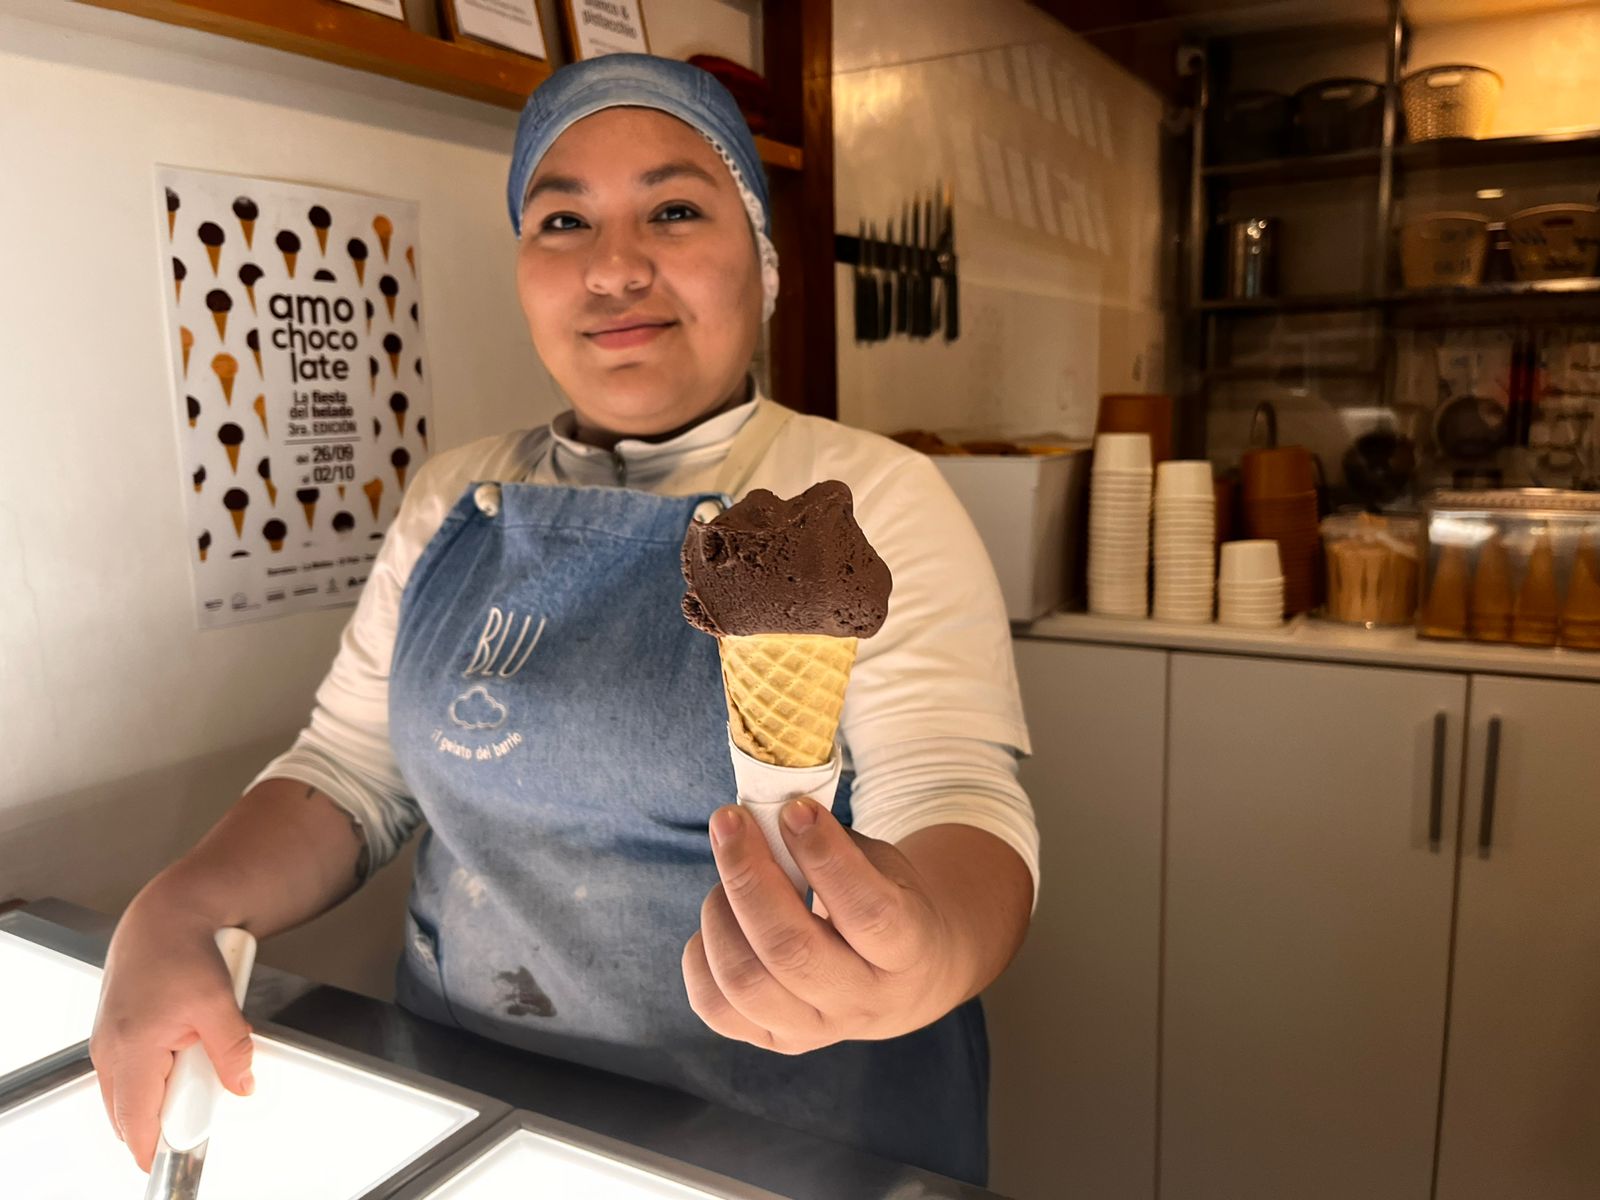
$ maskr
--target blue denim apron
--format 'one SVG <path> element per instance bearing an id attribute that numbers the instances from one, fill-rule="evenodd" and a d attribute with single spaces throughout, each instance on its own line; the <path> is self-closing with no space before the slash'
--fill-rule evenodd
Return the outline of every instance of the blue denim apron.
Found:
<path id="1" fill-rule="evenodd" d="M 716 495 L 663 497 L 620 489 L 504 484 L 467 489 L 421 555 L 404 593 L 390 679 L 391 736 L 400 768 L 428 823 L 420 846 L 397 985 L 399 1002 L 419 1015 L 529 1050 L 668 1085 L 720 1104 L 970 1182 L 986 1180 L 988 1057 L 981 1010 L 974 1000 L 920 1031 L 889 1041 L 844 1043 L 799 1056 L 780 1055 L 713 1034 L 688 1006 L 681 971 L 681 948 L 698 926 L 700 906 L 718 878 L 708 841 L 708 817 L 735 794 L 717 649 L 681 617 L 680 546 L 696 508 Z M 841 782 L 833 810 L 849 823 L 849 774 Z"/>

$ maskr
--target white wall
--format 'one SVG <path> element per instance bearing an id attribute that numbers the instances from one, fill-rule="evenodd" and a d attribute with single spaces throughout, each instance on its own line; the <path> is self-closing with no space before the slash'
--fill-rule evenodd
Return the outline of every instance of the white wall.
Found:
<path id="1" fill-rule="evenodd" d="M 168 163 L 364 190 L 420 200 L 423 305 L 428 313 L 436 449 L 549 417 L 559 400 L 531 347 L 514 292 L 513 242 L 501 197 L 515 113 L 260 48 L 56 0 L 10 0 L 0 15 L 0 227 L 7 231 L 0 280 L 0 406 L 0 727 L 12 751 L 0 784 L 0 897 L 56 895 L 116 912 L 146 878 L 189 845 L 301 724 L 350 610 L 334 609 L 204 634 L 194 629 L 179 460 L 163 327 L 152 164 Z M 265 946 L 262 958 L 378 992 L 385 989 L 399 935 L 395 904 L 406 880 L 403 866 L 316 928 Z"/>
<path id="2" fill-rule="evenodd" d="M 886 432 L 902 428 L 981 429 L 1010 434 L 1052 431 L 1087 438 L 1102 392 L 1163 390 L 1168 323 L 1162 307 L 1158 145 L 1162 103 L 1153 91 L 1024 0 L 924 0 L 912 21 L 895 0 L 836 0 L 834 81 L 837 229 L 854 234 L 861 219 L 899 219 L 902 202 L 941 179 L 953 183 L 963 329 L 958 342 L 894 340 L 861 346 L 854 343 L 853 286 L 848 269 L 838 270 L 840 419 Z"/>

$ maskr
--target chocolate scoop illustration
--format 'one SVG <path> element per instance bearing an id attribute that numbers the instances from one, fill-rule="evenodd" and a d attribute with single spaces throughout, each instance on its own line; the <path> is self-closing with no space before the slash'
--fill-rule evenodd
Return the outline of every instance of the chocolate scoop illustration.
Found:
<path id="1" fill-rule="evenodd" d="M 180 343 L 181 347 L 183 372 L 186 378 L 190 356 L 194 342 L 193 332 L 187 326 L 180 326 Z"/>
<path id="2" fill-rule="evenodd" d="M 271 476 L 271 462 L 269 457 L 262 457 L 258 464 L 258 474 L 263 481 L 269 496 L 269 505 L 275 507 L 277 492 L 277 488 Z"/>
<path id="3" fill-rule="evenodd" d="M 333 272 L 325 268 L 320 268 L 314 273 L 313 280 L 323 282 L 336 282 L 336 277 Z"/>
<path id="4" fill-rule="evenodd" d="M 252 406 L 261 423 L 264 434 L 269 432 L 266 408 L 266 404 L 264 395 L 258 395 L 255 399 Z"/>
<path id="5" fill-rule="evenodd" d="M 428 449 L 428 443 L 427 422 L 426 417 L 419 417 L 416 423 L 416 427 L 417 433 L 423 444 L 425 451 Z"/>
<path id="6" fill-rule="evenodd" d="M 246 340 L 247 346 L 252 352 L 258 371 L 258 376 L 264 376 L 260 349 L 259 330 L 252 329 L 247 333 Z"/>
<path id="7" fill-rule="evenodd" d="M 375 440 L 381 437 L 382 433 L 382 427 L 380 419 L 375 416 L 372 420 L 373 436 Z"/>
<path id="8" fill-rule="evenodd" d="M 358 238 L 351 238 L 347 243 L 347 252 L 353 263 L 360 284 L 364 284 L 364 271 L 369 252 L 366 243 Z"/>
<path id="9" fill-rule="evenodd" d="M 224 507 L 229 511 L 238 537 L 242 538 L 243 527 L 249 502 L 248 492 L 236 487 L 228 490 L 223 499 Z"/>
<path id="10" fill-rule="evenodd" d="M 263 270 L 253 263 L 245 263 L 239 268 L 238 277 L 246 290 L 253 313 L 257 312 L 254 291 L 254 286 L 263 277 Z"/>
<path id="11" fill-rule="evenodd" d="M 206 561 L 208 552 L 212 542 L 211 536 L 208 530 L 203 530 L 197 539 L 199 559 L 202 563 Z"/>
<path id="12" fill-rule="evenodd" d="M 404 491 L 406 480 L 406 473 L 410 463 L 410 454 L 404 447 L 398 447 L 391 453 L 391 464 L 395 470 L 400 489 Z"/>
<path id="13" fill-rule="evenodd" d="M 173 256 L 171 260 L 173 272 L 175 292 L 175 301 L 181 302 L 181 296 L 182 286 L 187 274 L 186 266 L 179 257 Z"/>
<path id="14" fill-rule="evenodd" d="M 332 520 L 332 527 L 337 534 L 348 535 L 353 529 L 356 522 L 349 512 L 341 510 L 337 512 Z"/>
<path id="15" fill-rule="evenodd" d="M 207 293 L 206 300 L 207 307 L 211 312 L 219 334 L 219 339 L 225 340 L 228 317 L 233 303 L 228 293 L 220 289 L 212 289 Z"/>
<path id="16" fill-rule="evenodd" d="M 372 226 L 373 230 L 377 234 L 384 259 L 388 261 L 390 242 L 393 232 L 393 223 L 387 216 L 380 214 L 373 219 Z"/>
<path id="17" fill-rule="evenodd" d="M 232 470 L 236 474 L 239 455 L 239 449 L 244 439 L 244 433 L 240 426 L 231 422 L 223 424 L 219 429 L 217 436 L 219 441 L 225 447 Z"/>
<path id="18" fill-rule="evenodd" d="M 259 216 L 259 211 L 255 202 L 248 197 L 241 195 L 235 199 L 232 205 L 232 211 L 239 221 L 248 248 L 253 249 L 253 235 L 255 224 Z"/>
<path id="19" fill-rule="evenodd" d="M 416 273 L 414 247 L 408 246 L 405 252 L 405 256 L 409 267 L 414 278 Z"/>
<path id="20" fill-rule="evenodd" d="M 198 418 L 201 413 L 201 407 L 199 401 L 191 395 L 185 397 L 189 425 L 192 429 L 196 427 Z"/>
<path id="21" fill-rule="evenodd" d="M 296 499 L 301 504 L 307 524 L 308 529 L 313 528 L 315 509 L 320 496 L 320 489 L 315 487 L 297 489 Z"/>
<path id="22" fill-rule="evenodd" d="M 378 518 L 382 495 L 384 488 L 382 479 L 376 477 L 363 484 L 363 491 L 368 498 L 373 518 Z"/>
<path id="23" fill-rule="evenodd" d="M 278 233 L 275 240 L 276 245 L 284 259 L 287 271 L 290 277 L 294 277 L 297 258 L 301 248 L 300 240 L 296 234 L 288 230 L 283 230 Z"/>
<path id="24" fill-rule="evenodd" d="M 383 346 L 390 359 L 392 374 L 397 376 L 399 359 L 403 346 L 402 341 L 398 335 L 392 332 L 384 336 Z"/>
<path id="25" fill-rule="evenodd" d="M 410 305 L 409 312 L 414 324 L 419 324 L 419 316 L 418 305 L 414 302 Z"/>
<path id="26" fill-rule="evenodd" d="M 315 232 L 321 253 L 325 256 L 326 252 L 328 234 L 332 219 L 327 209 L 319 205 L 310 207 L 307 217 Z"/>
<path id="27" fill-rule="evenodd" d="M 201 464 L 192 474 L 192 480 L 194 491 L 198 494 L 202 491 L 207 475 L 205 467 Z"/>
<path id="28" fill-rule="evenodd" d="M 405 419 L 409 406 L 408 396 L 401 392 L 395 392 L 390 396 L 389 407 L 396 418 L 398 431 L 403 437 L 405 425 Z"/>
<path id="29" fill-rule="evenodd" d="M 287 527 L 281 519 L 273 518 L 266 522 L 262 529 L 262 533 L 270 548 L 275 553 L 281 551 L 287 532 Z"/>
<path id="30" fill-rule="evenodd" d="M 241 549 L 233 552 L 230 556 L 231 559 L 237 559 L 250 557 L 249 552 Z"/>
<path id="31" fill-rule="evenodd" d="M 225 232 L 220 226 L 213 222 L 208 221 L 201 224 L 197 232 L 199 239 L 205 247 L 215 276 L 219 268 L 221 249 L 225 241 Z"/>
<path id="32" fill-rule="evenodd" d="M 375 308 L 371 299 L 366 299 L 364 302 L 366 322 L 366 332 L 370 336 L 373 318 L 375 314 Z"/>
<path id="33" fill-rule="evenodd" d="M 415 359 L 414 366 L 416 375 L 420 378 L 423 374 L 422 359 L 419 357 Z"/>
<path id="34" fill-rule="evenodd" d="M 379 363 L 375 356 L 369 356 L 369 372 L 370 388 L 371 394 L 375 395 L 376 382 L 379 370 Z"/>
<path id="35" fill-rule="evenodd" d="M 380 278 L 379 285 L 380 291 L 384 296 L 389 317 L 392 321 L 394 317 L 396 299 L 399 289 L 398 281 L 391 275 L 385 274 Z"/>
<path id="36" fill-rule="evenodd" d="M 217 376 L 224 392 L 226 403 L 231 406 L 231 395 L 238 368 L 237 360 L 230 354 L 225 352 L 215 355 L 210 365 Z"/>
<path id="37" fill-rule="evenodd" d="M 165 200 L 169 231 L 169 239 L 175 237 L 175 221 L 178 209 L 180 208 L 181 202 L 179 195 L 168 186 L 165 190 Z"/>

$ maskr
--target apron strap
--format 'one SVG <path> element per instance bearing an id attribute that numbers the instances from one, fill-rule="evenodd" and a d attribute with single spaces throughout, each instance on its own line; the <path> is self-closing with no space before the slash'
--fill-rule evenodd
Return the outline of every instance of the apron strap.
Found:
<path id="1" fill-rule="evenodd" d="M 746 421 L 736 436 L 716 476 L 714 489 L 733 500 L 739 499 L 748 481 L 785 425 L 795 416 L 794 411 L 763 397 L 757 403 L 756 410 Z"/>

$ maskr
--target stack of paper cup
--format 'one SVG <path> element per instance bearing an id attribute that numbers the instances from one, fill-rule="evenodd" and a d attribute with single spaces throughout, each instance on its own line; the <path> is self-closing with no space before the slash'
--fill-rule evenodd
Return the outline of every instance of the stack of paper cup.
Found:
<path id="1" fill-rule="evenodd" d="M 1155 578 L 1154 616 L 1159 620 L 1207 623 L 1212 618 L 1215 553 L 1215 496 L 1211 466 L 1208 461 L 1171 461 L 1158 464 L 1155 476 L 1154 523 L 1155 529 L 1154 552 Z"/>
<path id="2" fill-rule="evenodd" d="M 1097 614 L 1141 618 L 1148 616 L 1148 593 L 1152 472 L 1150 437 L 1141 433 L 1102 434 L 1096 437 L 1091 483 L 1089 558 L 1090 611 Z"/>
<path id="3" fill-rule="evenodd" d="M 1225 625 L 1261 628 L 1282 625 L 1285 602 L 1284 578 L 1277 541 L 1269 539 L 1227 542 L 1222 545 L 1218 583 L 1218 622 Z"/>

